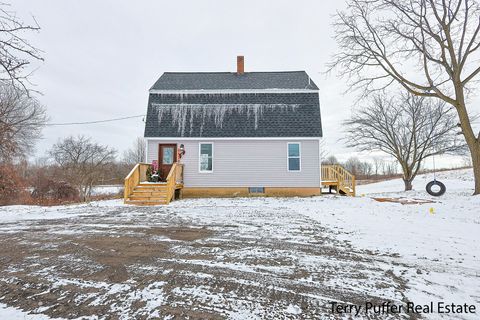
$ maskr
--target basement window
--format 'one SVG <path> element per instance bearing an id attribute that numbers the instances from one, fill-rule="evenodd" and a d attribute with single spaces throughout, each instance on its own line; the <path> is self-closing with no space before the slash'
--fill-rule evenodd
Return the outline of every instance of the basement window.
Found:
<path id="1" fill-rule="evenodd" d="M 265 188 L 263 187 L 249 187 L 249 193 L 254 194 L 261 194 L 265 193 Z"/>

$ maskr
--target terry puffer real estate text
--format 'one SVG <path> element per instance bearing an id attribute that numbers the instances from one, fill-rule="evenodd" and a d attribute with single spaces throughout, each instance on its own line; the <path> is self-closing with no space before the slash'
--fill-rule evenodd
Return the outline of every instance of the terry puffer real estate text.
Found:
<path id="1" fill-rule="evenodd" d="M 400 303 L 395 303 L 390 301 L 386 301 L 380 304 L 371 302 L 366 302 L 362 305 L 349 304 L 345 304 L 337 302 L 331 302 L 331 312 L 334 314 L 349 314 L 357 316 L 363 314 L 397 314 L 401 313 L 412 314 L 429 314 L 433 313 L 446 314 L 474 314 L 478 311 L 476 305 L 464 303 L 462 304 L 444 302 L 444 301 L 432 302 L 425 304 L 417 304 L 413 302 L 407 302 L 406 304 Z"/>

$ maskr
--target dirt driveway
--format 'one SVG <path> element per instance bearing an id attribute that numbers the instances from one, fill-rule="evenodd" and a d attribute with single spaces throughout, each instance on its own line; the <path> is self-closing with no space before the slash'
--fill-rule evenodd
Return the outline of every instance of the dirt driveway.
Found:
<path id="1" fill-rule="evenodd" d="M 14 221 L 0 224 L 0 302 L 26 310 L 55 317 L 72 318 L 91 316 L 108 319 L 222 319 L 226 318 L 243 319 L 283 319 L 336 318 L 330 311 L 330 301 L 362 304 L 366 301 L 405 300 L 404 293 L 407 283 L 391 271 L 391 266 L 408 269 L 396 256 L 355 249 L 346 241 L 335 240 L 337 231 L 327 229 L 321 224 L 278 204 L 248 205 L 248 200 L 231 200 L 229 205 L 220 205 L 213 201 L 202 206 L 188 201 L 181 201 L 167 207 L 133 207 L 120 205 L 67 207 L 59 209 L 62 218 Z"/>

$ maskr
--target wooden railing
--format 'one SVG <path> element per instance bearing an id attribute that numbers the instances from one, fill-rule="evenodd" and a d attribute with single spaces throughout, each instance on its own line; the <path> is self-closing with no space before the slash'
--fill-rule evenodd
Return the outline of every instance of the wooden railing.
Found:
<path id="1" fill-rule="evenodd" d="M 326 182 L 333 182 L 338 186 L 338 190 L 341 190 L 348 195 L 355 196 L 355 189 L 356 185 L 355 176 L 348 171 L 340 165 L 322 165 L 321 169 L 322 173 L 322 183 L 326 184 Z"/>
<path id="2" fill-rule="evenodd" d="M 183 164 L 175 163 L 174 163 L 171 168 L 166 180 L 167 187 L 167 191 L 166 204 L 168 204 L 174 199 L 175 195 L 175 190 L 177 189 L 177 185 L 182 184 L 183 184 Z"/>
<path id="3" fill-rule="evenodd" d="M 147 180 L 146 176 L 146 172 L 150 164 L 143 163 L 139 163 L 135 165 L 135 166 L 127 176 L 125 179 L 124 186 L 124 200 L 126 201 L 131 194 L 132 194 L 134 189 L 141 181 L 145 181 Z"/>
<path id="4" fill-rule="evenodd" d="M 184 165 L 179 163 L 177 163 L 176 176 L 176 184 L 179 185 L 179 184 L 183 185 L 183 171 Z"/>
<path id="5" fill-rule="evenodd" d="M 174 199 L 175 193 L 175 189 L 183 187 L 183 164 L 174 163 L 171 168 L 165 182 L 159 182 L 157 186 L 160 187 L 165 188 L 166 194 L 166 204 L 170 203 Z M 134 167 L 125 179 L 124 190 L 124 201 L 127 201 L 134 191 L 134 188 L 142 182 L 147 181 L 147 177 L 146 175 L 147 169 L 152 165 L 144 163 L 139 163 Z"/>

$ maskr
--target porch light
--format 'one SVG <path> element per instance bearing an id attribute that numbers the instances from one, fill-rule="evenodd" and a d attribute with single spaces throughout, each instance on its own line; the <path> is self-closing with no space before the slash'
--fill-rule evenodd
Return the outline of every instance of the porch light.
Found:
<path id="1" fill-rule="evenodd" d="M 185 148 L 184 144 L 180 144 L 179 151 L 180 151 L 179 154 L 181 157 L 185 154 Z"/>

